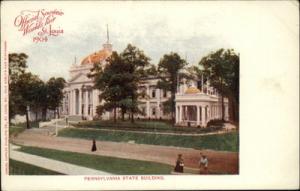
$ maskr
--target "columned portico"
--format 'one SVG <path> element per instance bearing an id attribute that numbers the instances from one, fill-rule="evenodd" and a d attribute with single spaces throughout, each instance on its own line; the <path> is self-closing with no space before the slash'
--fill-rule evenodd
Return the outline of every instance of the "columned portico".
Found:
<path id="1" fill-rule="evenodd" d="M 189 124 L 192 126 L 202 127 L 206 127 L 209 121 L 215 119 L 220 119 L 220 105 L 219 100 L 217 95 L 213 94 L 202 93 L 198 89 L 194 87 L 190 87 L 183 93 L 177 93 L 175 101 L 176 105 L 176 124 L 180 126 L 186 126 Z M 224 101 L 226 106 L 225 109 L 225 113 L 228 113 L 228 100 Z M 228 114 L 224 115 L 228 117 Z"/>

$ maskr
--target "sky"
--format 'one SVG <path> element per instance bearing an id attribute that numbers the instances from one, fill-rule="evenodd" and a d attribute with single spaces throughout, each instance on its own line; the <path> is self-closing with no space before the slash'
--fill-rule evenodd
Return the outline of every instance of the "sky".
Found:
<path id="1" fill-rule="evenodd" d="M 4 17 L 2 25 L 5 36 L 4 40 L 7 40 L 9 52 L 24 52 L 29 56 L 28 61 L 28 70 L 46 80 L 53 76 L 56 77 L 63 77 L 68 79 L 70 66 L 74 63 L 74 58 L 77 57 L 77 65 L 86 56 L 98 50 L 102 49 L 102 44 L 106 42 L 106 24 L 109 28 L 109 37 L 115 51 L 122 52 L 129 42 L 145 52 L 151 59 L 151 64 L 157 64 L 162 56 L 171 52 L 176 52 L 190 64 L 197 65 L 201 58 L 211 52 L 223 48 L 233 48 L 238 54 L 243 46 L 244 39 L 247 38 L 241 31 L 251 29 L 246 20 L 252 20 L 251 16 L 252 12 L 247 9 L 247 1 L 241 4 L 228 3 L 224 2 L 168 2 L 133 2 L 129 1 L 121 2 L 93 2 L 88 3 L 80 1 L 71 2 L 53 2 L 19 2 L 17 6 L 8 2 L 4 3 L 7 13 Z M 47 42 L 33 43 L 32 38 L 37 35 L 33 33 L 23 36 L 22 34 L 14 24 L 14 20 L 25 8 L 28 10 L 37 10 L 41 9 L 50 10 L 56 9 L 61 11 L 65 14 L 57 17 L 52 26 L 63 29 L 64 33 L 62 35 L 54 37 L 49 37 Z M 258 12 L 260 8 L 255 8 Z"/>

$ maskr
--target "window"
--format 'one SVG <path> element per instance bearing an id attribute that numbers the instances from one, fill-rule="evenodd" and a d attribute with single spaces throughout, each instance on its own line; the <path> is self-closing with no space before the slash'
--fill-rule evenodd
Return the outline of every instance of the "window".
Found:
<path id="1" fill-rule="evenodd" d="M 154 88 L 152 91 L 152 98 L 155 98 L 156 96 L 156 90 Z"/>
<path id="2" fill-rule="evenodd" d="M 146 92 L 146 90 L 144 88 L 142 91 L 142 98 L 145 98 Z"/>
<path id="3" fill-rule="evenodd" d="M 167 96 L 167 91 L 165 90 L 163 90 L 163 97 L 166 98 Z"/>
<path id="4" fill-rule="evenodd" d="M 143 107 L 141 108 L 142 112 L 142 115 L 146 115 L 146 111 L 145 107 Z"/>
<path id="5" fill-rule="evenodd" d="M 156 115 L 156 108 L 152 108 L 152 115 Z"/>

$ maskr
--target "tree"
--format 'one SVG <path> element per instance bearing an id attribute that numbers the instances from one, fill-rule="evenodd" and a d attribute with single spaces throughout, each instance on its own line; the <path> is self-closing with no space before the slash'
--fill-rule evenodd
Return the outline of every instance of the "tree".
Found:
<path id="1" fill-rule="evenodd" d="M 16 54 L 18 53 L 13 53 L 9 54 L 9 113 L 10 119 L 19 113 L 22 113 L 22 109 L 20 107 L 22 103 L 22 98 L 20 92 L 19 93 L 17 88 L 18 86 L 20 75 L 24 74 L 27 67 L 27 64 L 26 64 L 28 56 L 24 53 Z"/>
<path id="2" fill-rule="evenodd" d="M 101 68 L 99 63 L 95 64 L 93 69 L 94 73 L 89 75 L 89 77 L 94 77 L 95 85 L 93 86 L 101 91 L 100 100 L 105 100 L 104 104 L 97 108 L 97 114 L 101 114 L 105 111 L 109 111 L 114 110 L 114 122 L 116 122 L 116 116 L 117 108 L 121 108 L 122 114 L 122 119 L 124 119 L 124 113 L 126 112 L 127 106 L 124 105 L 124 100 L 126 100 L 128 96 L 128 85 L 130 81 L 130 76 L 128 76 L 126 72 L 126 68 L 121 59 L 118 53 L 114 51 L 111 56 L 107 59 L 107 63 L 103 69 Z"/>
<path id="3" fill-rule="evenodd" d="M 220 49 L 215 52 L 213 52 L 206 56 L 202 58 L 199 64 L 204 69 L 200 71 L 208 76 L 211 85 L 218 90 L 221 95 L 222 109 L 222 120 L 224 120 L 224 97 L 228 97 L 229 101 L 230 111 L 231 109 L 230 116 L 231 120 L 237 122 L 239 119 L 239 114 L 238 110 L 239 106 L 239 55 L 235 53 L 233 49 L 223 50 L 225 49 Z"/>
<path id="4" fill-rule="evenodd" d="M 45 107 L 55 111 L 59 118 L 59 111 L 58 109 L 61 104 L 62 100 L 64 96 L 63 93 L 63 89 L 65 86 L 66 81 L 65 80 L 64 78 L 58 77 L 59 78 L 51 77 L 47 82 L 46 86 L 47 98 L 46 97 L 47 103 L 47 107 Z"/>
<path id="5" fill-rule="evenodd" d="M 46 84 L 40 79 L 39 79 L 37 75 L 32 81 L 31 84 L 32 88 L 31 86 L 31 98 L 32 100 L 30 105 L 31 109 L 35 114 L 35 119 L 37 122 L 38 118 L 38 113 L 41 111 L 44 104 L 47 103 L 46 97 L 47 98 L 46 94 L 45 89 Z"/>
<path id="6" fill-rule="evenodd" d="M 38 96 L 37 87 L 42 83 L 38 76 L 33 74 L 29 72 L 27 72 L 20 75 L 16 79 L 16 80 L 11 81 L 10 86 L 10 94 L 13 98 L 10 104 L 10 110 L 13 110 L 14 114 L 25 114 L 26 116 L 27 128 L 29 128 L 29 120 L 28 113 L 27 109 L 28 107 L 33 108 L 37 106 L 36 96 Z"/>
<path id="7" fill-rule="evenodd" d="M 13 53 L 9 54 L 9 74 L 10 80 L 14 80 L 20 76 L 22 74 L 24 74 L 27 67 L 27 60 L 28 56 L 24 53 Z"/>
<path id="8" fill-rule="evenodd" d="M 176 53 L 171 52 L 170 54 L 167 54 L 163 56 L 158 65 L 158 71 L 160 80 L 158 81 L 157 86 L 157 87 L 166 91 L 170 91 L 171 92 L 171 96 L 169 100 L 164 103 L 164 108 L 165 112 L 170 112 L 172 117 L 172 121 L 174 122 L 175 116 L 175 96 L 177 89 L 178 84 L 181 78 L 186 77 L 187 77 L 185 73 L 180 70 L 184 69 L 187 64 L 187 62 L 183 59 Z"/>
<path id="9" fill-rule="evenodd" d="M 124 51 L 120 54 L 121 56 L 122 62 L 124 66 L 124 74 L 123 74 L 128 80 L 126 88 L 127 87 L 128 96 L 129 100 L 126 101 L 128 109 L 130 110 L 131 114 L 131 121 L 133 124 L 134 120 L 134 113 L 138 113 L 139 112 L 138 105 L 138 98 L 141 94 L 136 90 L 138 90 L 138 86 L 139 84 L 145 76 L 147 76 L 148 72 L 151 71 L 151 66 L 149 62 L 150 58 L 145 55 L 143 51 L 134 46 L 130 44 L 128 44 L 128 45 Z"/>
<path id="10" fill-rule="evenodd" d="M 114 110 L 114 120 L 116 123 L 116 113 L 117 107 L 121 109 L 122 116 L 122 120 L 124 120 L 124 116 L 126 112 L 130 112 L 130 117 L 132 122 L 134 122 L 134 114 L 139 112 L 137 98 L 142 94 L 138 92 L 138 85 L 141 81 L 147 74 L 155 72 L 155 67 L 149 65 L 149 59 L 141 50 L 129 44 L 120 55 L 114 51 L 111 56 L 107 59 L 107 63 L 103 69 L 100 63 L 95 63 L 88 77 L 93 78 L 95 83 L 94 88 L 101 90 L 100 99 L 105 101 L 103 105 L 97 107 L 97 113 L 100 114 L 106 111 Z"/>

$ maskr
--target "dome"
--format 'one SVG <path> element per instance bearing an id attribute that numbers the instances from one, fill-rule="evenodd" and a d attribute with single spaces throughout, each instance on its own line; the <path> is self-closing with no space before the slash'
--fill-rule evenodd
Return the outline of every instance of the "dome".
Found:
<path id="1" fill-rule="evenodd" d="M 200 90 L 198 88 L 194 87 L 189 87 L 185 92 L 185 94 L 195 94 L 200 93 Z"/>
<path id="2" fill-rule="evenodd" d="M 91 64 L 96 63 L 100 63 L 104 61 L 111 55 L 111 51 L 107 50 L 108 49 L 104 49 L 89 55 L 82 60 L 81 65 Z"/>

